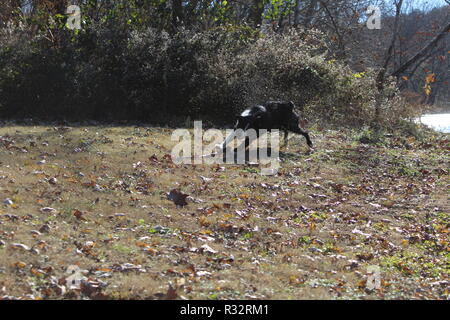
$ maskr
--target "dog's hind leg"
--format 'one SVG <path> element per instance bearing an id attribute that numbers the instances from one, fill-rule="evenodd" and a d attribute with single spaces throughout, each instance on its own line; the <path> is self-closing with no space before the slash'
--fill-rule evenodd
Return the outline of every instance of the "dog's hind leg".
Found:
<path id="1" fill-rule="evenodd" d="M 286 128 L 284 131 L 284 132 L 283 148 L 286 148 L 287 150 L 288 140 L 289 132 Z"/>
<path id="2" fill-rule="evenodd" d="M 305 131 L 299 127 L 295 127 L 290 129 L 292 132 L 303 135 L 306 139 L 307 143 L 310 148 L 313 148 L 313 144 L 311 140 L 308 132 L 306 131 Z"/>

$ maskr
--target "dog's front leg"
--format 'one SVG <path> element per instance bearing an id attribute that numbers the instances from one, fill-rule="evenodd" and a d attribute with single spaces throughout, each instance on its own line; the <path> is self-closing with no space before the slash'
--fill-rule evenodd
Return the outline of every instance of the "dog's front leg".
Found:
<path id="1" fill-rule="evenodd" d="M 285 129 L 284 132 L 283 148 L 283 149 L 287 149 L 288 143 L 288 139 L 289 133 L 287 129 Z"/>

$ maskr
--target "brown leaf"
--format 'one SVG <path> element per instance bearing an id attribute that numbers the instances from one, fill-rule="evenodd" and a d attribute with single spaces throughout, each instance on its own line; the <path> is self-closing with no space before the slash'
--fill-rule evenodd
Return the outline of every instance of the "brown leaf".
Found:
<path id="1" fill-rule="evenodd" d="M 178 206 L 184 206 L 188 204 L 186 201 L 186 199 L 189 195 L 183 193 L 176 189 L 172 189 L 167 195 L 168 199 L 172 201 Z"/>
<path id="2" fill-rule="evenodd" d="M 12 245 L 11 243 L 11 248 L 16 249 L 20 249 L 28 251 L 30 251 L 30 247 L 27 246 L 23 244 L 19 243 L 13 243 Z"/>
<path id="3" fill-rule="evenodd" d="M 169 287 L 167 292 L 166 295 L 165 299 L 168 300 L 174 300 L 178 297 L 177 290 L 175 288 L 174 289 L 170 283 L 169 282 Z"/>
<path id="4" fill-rule="evenodd" d="M 155 154 L 154 154 L 150 157 L 149 158 L 150 162 L 157 164 L 160 162 Z"/>
<path id="5" fill-rule="evenodd" d="M 356 255 L 359 260 L 362 261 L 369 261 L 373 259 L 374 257 L 375 256 L 371 253 L 361 253 Z"/>
<path id="6" fill-rule="evenodd" d="M 45 274 L 45 272 L 43 270 L 35 268 L 31 268 L 30 272 L 35 276 L 40 277 L 44 276 Z"/>
<path id="7" fill-rule="evenodd" d="M 45 207 L 43 208 L 42 208 L 39 210 L 43 213 L 56 213 L 57 211 L 56 209 L 49 207 Z"/>
<path id="8" fill-rule="evenodd" d="M 16 262 L 12 265 L 15 265 L 13 266 L 19 269 L 21 269 L 25 268 L 27 264 L 26 263 L 21 261 L 18 261 Z"/>
<path id="9" fill-rule="evenodd" d="M 87 220 L 83 217 L 83 213 L 79 210 L 75 209 L 73 213 L 74 216 L 79 220 Z"/>
<path id="10" fill-rule="evenodd" d="M 39 232 L 44 233 L 48 233 L 50 230 L 50 226 L 47 224 L 45 224 L 41 226 L 39 230 Z"/>
<path id="11" fill-rule="evenodd" d="M 159 252 L 155 249 L 147 247 L 147 248 L 144 249 L 144 253 L 145 252 L 151 255 L 157 255 L 158 253 Z"/>

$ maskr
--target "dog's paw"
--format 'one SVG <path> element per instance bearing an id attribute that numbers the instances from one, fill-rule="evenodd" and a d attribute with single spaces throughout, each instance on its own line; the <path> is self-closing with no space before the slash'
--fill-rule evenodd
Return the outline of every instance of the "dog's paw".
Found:
<path id="1" fill-rule="evenodd" d="M 213 150 L 213 153 L 218 154 L 223 153 L 223 144 L 216 144 Z"/>

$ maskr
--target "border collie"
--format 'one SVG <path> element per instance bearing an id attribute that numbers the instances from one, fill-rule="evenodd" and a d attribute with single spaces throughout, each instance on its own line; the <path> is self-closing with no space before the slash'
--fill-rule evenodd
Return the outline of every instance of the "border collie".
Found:
<path id="1" fill-rule="evenodd" d="M 233 130 L 242 129 L 244 132 L 250 129 L 254 129 L 258 136 L 260 128 L 269 131 L 272 129 L 284 130 L 284 144 L 287 145 L 289 131 L 295 133 L 299 134 L 304 136 L 309 147 L 312 148 L 313 144 L 307 131 L 303 130 L 299 125 L 299 115 L 294 110 L 295 106 L 292 101 L 269 101 L 262 105 L 257 105 L 245 110 L 237 117 L 237 121 Z M 229 142 L 233 140 L 235 136 L 234 134 L 230 134 L 221 145 L 222 150 L 225 150 Z M 247 148 L 251 142 L 246 139 L 245 143 Z"/>

